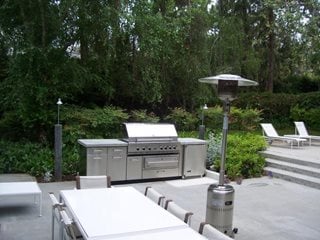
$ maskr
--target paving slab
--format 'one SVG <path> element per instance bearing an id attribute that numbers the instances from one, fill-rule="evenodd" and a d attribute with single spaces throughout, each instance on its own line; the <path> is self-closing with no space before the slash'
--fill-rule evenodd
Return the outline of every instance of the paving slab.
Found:
<path id="1" fill-rule="evenodd" d="M 249 179 L 243 181 L 241 185 L 231 182 L 235 190 L 235 196 L 233 226 L 238 228 L 239 232 L 234 239 L 243 240 L 253 240 L 257 239 L 262 240 L 276 239 L 285 240 L 299 240 L 303 239 L 316 240 L 320 239 L 320 207 L 319 203 L 320 195 L 320 191 L 312 188 L 306 187 L 279 179 L 266 177 Z M 74 181 L 67 182 L 45 183 L 38 183 L 43 193 L 43 217 L 38 217 L 38 206 L 30 204 L 30 199 L 14 198 L 0 198 L 0 239 L 13 240 L 23 239 L 28 240 L 47 240 L 51 239 L 51 206 L 48 192 L 54 192 L 58 198 L 59 190 L 68 189 L 73 189 L 75 185 Z M 117 185 L 114 187 L 120 187 L 129 185 L 134 187 L 142 193 L 146 186 L 151 186 L 163 194 L 168 198 L 172 199 L 184 208 L 194 212 L 192 220 L 191 227 L 197 230 L 201 221 L 205 220 L 207 193 L 208 187 L 211 183 L 210 179 L 204 178 L 200 179 L 184 180 L 178 180 Z"/>
<path id="2" fill-rule="evenodd" d="M 262 177 L 251 179 L 245 179 L 240 186 L 234 182 L 229 183 L 235 188 L 235 196 L 233 222 L 233 227 L 237 227 L 239 231 L 234 238 L 240 240 L 268 240 L 272 239 L 283 240 L 320 240 L 320 190 L 279 179 L 270 177 Z M 51 204 L 48 193 L 53 191 L 58 198 L 60 190 L 71 189 L 75 187 L 75 181 L 66 181 L 64 182 L 39 183 L 43 197 L 42 217 L 38 217 L 38 205 L 32 203 L 29 196 L 17 197 L 0 197 L 0 240 L 51 240 Z M 191 227 L 198 231 L 200 222 L 205 220 L 207 196 L 207 190 L 210 184 L 216 183 L 215 179 L 205 177 L 201 178 L 151 182 L 144 182 L 129 184 L 115 185 L 114 187 L 132 186 L 143 193 L 146 186 L 151 186 L 166 196 L 167 199 L 172 199 L 182 207 L 193 212 Z M 320 145 L 304 146 L 292 149 L 287 146 L 269 146 L 266 151 L 286 157 L 303 159 L 307 158 L 320 163 Z M 7 181 L 30 181 L 35 179 L 27 175 L 14 175 L 0 174 L 0 182 Z"/>

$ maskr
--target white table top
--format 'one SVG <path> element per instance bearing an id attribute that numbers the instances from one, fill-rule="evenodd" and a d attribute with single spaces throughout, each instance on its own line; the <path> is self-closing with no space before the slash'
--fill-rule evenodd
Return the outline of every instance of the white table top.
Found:
<path id="1" fill-rule="evenodd" d="M 37 183 L 38 182 L 6 182 L 4 183 L 0 183 L 0 195 L 16 195 L 35 194 L 41 194 L 41 191 Z"/>
<path id="2" fill-rule="evenodd" d="M 147 233 L 151 231 L 156 231 L 168 230 L 171 228 L 189 228 L 189 226 L 179 219 L 174 216 L 170 213 L 156 204 L 132 187 L 118 187 L 116 188 L 93 189 L 73 190 L 64 190 L 60 192 L 62 198 L 77 224 L 85 239 L 105 239 L 113 237 L 128 236 Z"/>
<path id="3" fill-rule="evenodd" d="M 148 232 L 141 234 L 133 234 L 129 236 L 122 236 L 107 238 L 105 239 L 116 240 L 167 240 L 201 240 L 208 239 L 203 236 L 189 227 L 186 227 L 182 228 L 176 228 L 178 229 L 172 228 L 165 231 L 160 231 Z"/>

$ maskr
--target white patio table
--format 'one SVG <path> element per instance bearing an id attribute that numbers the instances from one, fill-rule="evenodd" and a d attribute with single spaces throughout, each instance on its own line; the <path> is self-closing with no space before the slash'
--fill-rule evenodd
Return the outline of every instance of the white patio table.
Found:
<path id="1" fill-rule="evenodd" d="M 36 196 L 38 196 L 39 203 L 39 216 L 43 215 L 42 214 L 42 193 L 37 183 L 38 182 L 4 182 L 0 183 L 0 197 L 3 196 L 9 196 L 28 195 L 34 195 L 34 200 L 36 203 Z"/>
<path id="2" fill-rule="evenodd" d="M 205 239 L 204 237 L 192 229 L 185 223 L 167 211 L 156 204 L 132 187 L 118 187 L 116 188 L 86 189 L 80 190 L 64 190 L 60 192 L 61 200 L 65 203 L 75 222 L 82 234 L 84 239 L 91 240 L 119 239 L 120 240 L 129 239 L 181 239 L 188 240 Z"/>

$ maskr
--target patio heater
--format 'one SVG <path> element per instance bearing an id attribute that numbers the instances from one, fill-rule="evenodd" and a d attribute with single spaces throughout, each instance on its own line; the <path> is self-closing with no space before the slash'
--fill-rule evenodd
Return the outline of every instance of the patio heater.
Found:
<path id="1" fill-rule="evenodd" d="M 199 127 L 199 139 L 204 139 L 205 135 L 205 131 L 204 118 L 204 111 L 208 109 L 207 104 L 203 104 L 205 105 L 201 107 L 201 125 Z"/>
<path id="2" fill-rule="evenodd" d="M 231 185 L 227 185 L 224 183 L 225 173 L 225 166 L 227 145 L 228 123 L 228 116 L 230 112 L 230 108 L 231 102 L 236 98 L 238 86 L 255 86 L 259 83 L 241 77 L 237 75 L 225 74 L 207 77 L 199 79 L 199 82 L 212 84 L 215 88 L 219 99 L 223 101 L 223 131 L 221 151 L 221 159 L 219 179 L 218 184 L 213 184 L 208 187 L 207 198 L 206 221 L 220 231 L 232 238 L 237 231 L 237 228 L 232 229 L 233 215 L 234 189 Z"/>
<path id="3" fill-rule="evenodd" d="M 62 166 L 61 168 L 62 162 L 62 126 L 60 123 L 60 106 L 63 104 L 60 98 L 58 98 L 57 105 L 58 109 L 57 110 L 57 124 L 55 124 L 55 128 L 54 132 L 55 136 L 54 148 L 55 152 L 55 180 L 57 181 L 61 181 L 62 179 Z"/>

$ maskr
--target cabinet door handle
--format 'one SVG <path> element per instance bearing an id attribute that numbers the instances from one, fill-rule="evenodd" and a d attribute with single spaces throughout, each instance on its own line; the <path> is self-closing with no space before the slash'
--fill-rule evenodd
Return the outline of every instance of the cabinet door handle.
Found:
<path id="1" fill-rule="evenodd" d="M 119 156 L 116 156 L 112 157 L 112 159 L 122 159 L 124 157 Z"/>
<path id="2" fill-rule="evenodd" d="M 117 152 L 123 152 L 123 149 L 115 149 L 112 151 Z"/>
<path id="3" fill-rule="evenodd" d="M 92 159 L 97 160 L 101 160 L 103 158 L 99 157 L 95 157 Z"/>
<path id="4" fill-rule="evenodd" d="M 95 153 L 101 153 L 102 151 L 103 150 L 96 149 L 92 151 Z"/>
<path id="5" fill-rule="evenodd" d="M 134 162 L 138 162 L 140 160 L 137 158 L 132 158 L 134 159 L 129 159 L 129 161 Z"/>

